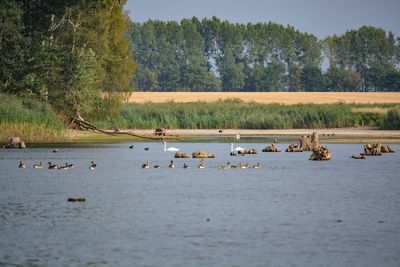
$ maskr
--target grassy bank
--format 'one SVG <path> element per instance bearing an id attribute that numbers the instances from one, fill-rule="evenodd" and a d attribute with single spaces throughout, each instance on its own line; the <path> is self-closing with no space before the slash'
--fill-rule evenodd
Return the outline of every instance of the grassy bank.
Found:
<path id="1" fill-rule="evenodd" d="M 141 129 L 161 127 L 165 128 L 196 129 L 217 129 L 221 128 L 242 129 L 290 129 L 313 128 L 336 128 L 366 126 L 379 127 L 383 125 L 386 115 L 386 111 L 380 111 L 395 107 L 397 104 L 378 104 L 374 105 L 346 104 L 298 104 L 294 105 L 272 104 L 262 104 L 251 102 L 244 102 L 234 99 L 210 103 L 206 102 L 178 103 L 171 102 L 161 103 L 126 104 L 118 116 L 107 120 L 94 122 L 99 126 L 105 128 L 120 128 Z M 377 107 L 380 112 L 375 112 Z"/>
<path id="2" fill-rule="evenodd" d="M 12 136 L 18 136 L 27 141 L 45 141 L 58 140 L 62 139 L 64 132 L 66 128 L 62 121 L 48 104 L 33 99 L 23 98 L 2 94 L 0 94 L 0 142 L 5 142 L 7 137 Z"/>

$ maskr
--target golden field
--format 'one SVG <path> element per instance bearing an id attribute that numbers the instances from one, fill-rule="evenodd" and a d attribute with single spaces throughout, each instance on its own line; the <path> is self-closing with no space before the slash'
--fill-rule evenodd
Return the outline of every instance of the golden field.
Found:
<path id="1" fill-rule="evenodd" d="M 384 93 L 380 92 L 300 92 L 132 92 L 127 101 L 130 103 L 141 103 L 150 102 L 159 103 L 171 101 L 178 102 L 192 102 L 201 101 L 212 102 L 221 100 L 238 98 L 246 102 L 254 102 L 267 104 L 272 103 L 278 103 L 290 105 L 292 104 L 307 103 L 321 104 L 342 102 L 347 103 L 357 103 L 361 104 L 374 103 L 400 103 L 400 93 L 394 92 Z"/>

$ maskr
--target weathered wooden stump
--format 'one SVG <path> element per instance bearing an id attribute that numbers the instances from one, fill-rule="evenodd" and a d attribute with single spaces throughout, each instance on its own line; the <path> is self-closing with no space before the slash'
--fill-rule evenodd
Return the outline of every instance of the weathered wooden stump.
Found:
<path id="1" fill-rule="evenodd" d="M 174 157 L 177 158 L 190 158 L 190 155 L 188 153 L 184 153 L 176 152 Z"/>
<path id="2" fill-rule="evenodd" d="M 87 200 L 83 197 L 76 196 L 72 196 L 68 198 L 67 201 L 70 202 L 84 202 Z"/>
<path id="3" fill-rule="evenodd" d="M 330 160 L 332 155 L 331 149 L 330 151 L 327 147 L 320 146 L 320 147 L 313 150 L 313 154 L 310 156 L 309 160 L 317 160 L 315 161 L 322 160 Z"/>
<path id="4" fill-rule="evenodd" d="M 238 154 L 240 155 L 253 154 L 258 154 L 257 150 L 255 149 L 246 149 L 242 150 L 238 150 Z"/>
<path id="5" fill-rule="evenodd" d="M 310 135 L 306 135 L 301 137 L 300 142 L 300 149 L 303 151 L 311 151 L 319 147 L 319 140 L 317 132 L 314 132 Z"/>
<path id="6" fill-rule="evenodd" d="M 8 142 L 5 146 L 5 148 L 26 148 L 26 146 L 25 142 L 18 137 L 10 137 L 8 138 Z"/>
<path id="7" fill-rule="evenodd" d="M 166 134 L 166 133 L 165 129 L 160 128 L 156 128 L 154 132 L 154 135 L 159 136 L 165 136 Z"/>
<path id="8" fill-rule="evenodd" d="M 261 151 L 264 152 L 280 152 L 280 150 L 273 144 L 271 144 L 271 146 L 266 147 Z"/>
<path id="9" fill-rule="evenodd" d="M 215 158 L 215 154 L 213 153 L 209 153 L 202 151 L 196 151 L 198 152 L 193 152 L 192 155 L 193 158 Z"/>
<path id="10" fill-rule="evenodd" d="M 384 153 L 395 153 L 395 152 L 390 145 L 382 145 L 381 148 L 381 152 Z"/>
<path id="11" fill-rule="evenodd" d="M 381 156 L 382 154 L 381 147 L 383 146 L 379 143 L 371 143 L 364 146 L 364 155 L 367 156 Z"/>
<path id="12" fill-rule="evenodd" d="M 299 145 L 297 144 L 290 144 L 286 150 L 286 152 L 303 152 L 303 150 L 299 148 Z"/>

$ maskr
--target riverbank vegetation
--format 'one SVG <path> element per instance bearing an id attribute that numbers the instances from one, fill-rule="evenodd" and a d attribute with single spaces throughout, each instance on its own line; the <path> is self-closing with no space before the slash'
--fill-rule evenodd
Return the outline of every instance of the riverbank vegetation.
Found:
<path id="1" fill-rule="evenodd" d="M 8 136 L 18 136 L 26 141 L 49 140 L 58 140 L 62 139 L 66 129 L 62 119 L 60 118 L 49 104 L 34 99 L 22 98 L 8 95 L 0 94 L 0 136 L 3 142 Z"/>
<path id="2" fill-rule="evenodd" d="M 183 103 L 176 103 L 172 102 L 160 103 L 128 104 L 124 106 L 118 116 L 107 120 L 95 121 L 96 125 L 106 128 L 148 129 L 161 127 L 166 128 L 197 129 L 222 129 L 227 128 L 250 129 L 289 129 L 312 128 L 333 128 L 367 126 L 374 127 L 382 127 L 386 114 L 381 112 L 381 109 L 398 106 L 398 104 L 367 104 L 363 105 L 351 104 L 304 104 L 290 105 L 249 103 L 234 99 L 209 103 L 205 102 Z M 378 108 L 379 112 L 368 112 L 372 108 Z"/>

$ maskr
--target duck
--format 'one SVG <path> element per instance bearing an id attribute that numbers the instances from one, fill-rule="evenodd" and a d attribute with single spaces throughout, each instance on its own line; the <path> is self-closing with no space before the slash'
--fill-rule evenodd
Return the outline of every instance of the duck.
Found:
<path id="1" fill-rule="evenodd" d="M 256 168 L 260 168 L 260 163 L 258 163 L 254 165 L 253 168 L 258 169 Z"/>
<path id="2" fill-rule="evenodd" d="M 167 148 L 167 146 L 166 148 L 167 144 L 164 140 L 163 145 L 164 143 L 164 151 L 167 152 L 167 151 L 170 152 L 176 152 L 180 150 L 179 148 L 175 147 L 171 147 Z"/>
<path id="3" fill-rule="evenodd" d="M 145 151 L 149 151 L 150 148 L 149 147 L 145 147 L 144 149 Z"/>
<path id="4" fill-rule="evenodd" d="M 201 159 L 199 163 L 198 168 L 203 169 L 205 168 L 205 164 L 204 159 Z"/>
<path id="5" fill-rule="evenodd" d="M 57 170 L 58 169 L 59 169 L 63 170 L 68 169 L 70 166 L 70 164 L 66 163 L 65 164 L 65 165 L 58 166 Z"/>
<path id="6" fill-rule="evenodd" d="M 250 164 L 246 163 L 240 163 L 239 166 L 239 168 L 243 169 L 247 169 L 249 166 L 248 165 Z"/>
<path id="7" fill-rule="evenodd" d="M 175 166 L 173 162 L 173 160 L 171 160 L 169 166 L 167 167 L 171 168 L 175 168 Z"/>
<path id="8" fill-rule="evenodd" d="M 35 164 L 32 166 L 36 169 L 40 169 L 43 168 L 43 163 L 41 162 L 39 164 Z"/>
<path id="9" fill-rule="evenodd" d="M 24 162 L 22 161 L 20 161 L 19 164 L 19 168 L 25 168 L 26 166 Z"/>
<path id="10" fill-rule="evenodd" d="M 148 160 L 147 162 L 142 164 L 142 168 L 144 169 L 148 169 L 150 166 L 150 164 Z"/>
<path id="11" fill-rule="evenodd" d="M 220 165 L 219 164 L 218 169 L 230 169 L 231 167 L 230 162 L 227 162 L 227 165 Z"/>
<path id="12" fill-rule="evenodd" d="M 130 144 L 129 149 L 133 149 L 134 147 L 135 146 L 131 145 Z"/>
<path id="13" fill-rule="evenodd" d="M 184 169 L 188 169 L 190 167 L 185 163 L 184 162 L 183 167 Z"/>
<path id="14" fill-rule="evenodd" d="M 92 170 L 96 169 L 97 165 L 94 161 L 91 161 L 91 165 L 90 165 L 89 169 Z"/>
<path id="15" fill-rule="evenodd" d="M 58 165 L 57 164 L 53 164 L 50 162 L 48 162 L 48 169 L 58 169 Z"/>
<path id="16" fill-rule="evenodd" d="M 58 149 L 55 149 L 51 152 L 55 153 L 58 153 Z"/>
<path id="17" fill-rule="evenodd" d="M 154 168 L 158 169 L 162 167 L 159 165 L 154 165 Z"/>

